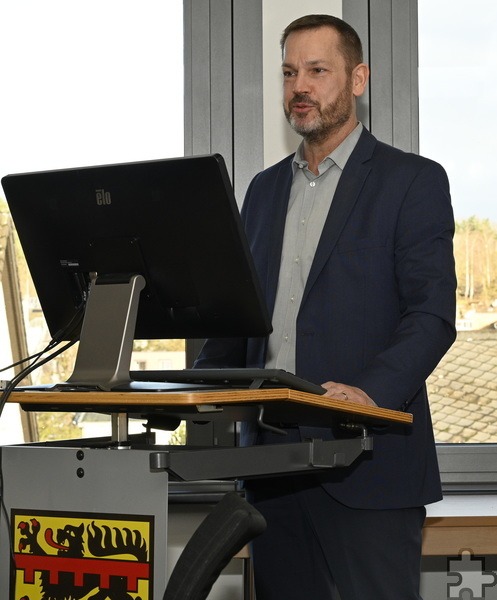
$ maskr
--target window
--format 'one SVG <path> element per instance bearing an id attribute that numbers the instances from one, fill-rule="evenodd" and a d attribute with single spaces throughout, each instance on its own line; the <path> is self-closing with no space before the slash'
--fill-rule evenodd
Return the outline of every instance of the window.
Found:
<path id="1" fill-rule="evenodd" d="M 420 153 L 441 163 L 448 172 L 456 221 L 455 252 L 458 281 L 457 302 L 457 340 L 428 381 L 436 441 L 452 443 L 497 443 L 497 206 L 495 202 L 495 159 L 497 155 L 497 125 L 492 116 L 497 84 L 488 74 L 494 72 L 497 61 L 497 41 L 494 30 L 497 24 L 497 5 L 491 0 L 476 0 L 469 10 L 457 10 L 450 0 L 419 0 L 419 125 Z"/>
<path id="2" fill-rule="evenodd" d="M 0 176 L 9 173 L 180 156 L 184 153 L 183 0 L 150 0 L 140 3 L 128 0 L 89 1 L 84 3 L 55 0 L 28 4 L 7 0 L 0 6 L 0 19 L 4 26 L 0 41 L 2 89 Z M 48 342 L 43 318 L 24 265 L 19 263 L 24 317 L 30 353 L 38 350 Z M 184 341 L 173 341 L 172 346 L 155 341 L 148 344 L 140 342 L 134 357 L 135 363 L 158 363 L 174 355 L 176 364 L 184 360 Z M 73 416 L 38 415 L 38 428 L 41 438 L 52 439 L 77 435 L 78 429 Z M 72 370 L 73 356 L 69 353 L 49 366 L 50 370 L 36 374 L 45 382 L 64 380 Z M 0 319 L 1 339 L 8 339 L 4 318 Z M 10 356 L 0 355 L 0 364 L 10 363 Z M 7 213 L 2 203 L 0 217 Z"/>

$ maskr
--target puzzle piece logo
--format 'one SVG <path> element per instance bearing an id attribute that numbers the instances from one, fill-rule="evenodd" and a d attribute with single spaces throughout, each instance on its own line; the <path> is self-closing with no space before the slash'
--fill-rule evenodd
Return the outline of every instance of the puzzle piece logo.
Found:
<path id="1" fill-rule="evenodd" d="M 485 561 L 484 557 L 475 557 L 471 550 L 462 550 L 458 558 L 448 558 L 448 576 L 453 580 L 447 584 L 447 595 L 448 599 L 470 600 L 485 600 L 486 589 L 497 585 L 497 573 L 493 571 L 485 571 Z"/>

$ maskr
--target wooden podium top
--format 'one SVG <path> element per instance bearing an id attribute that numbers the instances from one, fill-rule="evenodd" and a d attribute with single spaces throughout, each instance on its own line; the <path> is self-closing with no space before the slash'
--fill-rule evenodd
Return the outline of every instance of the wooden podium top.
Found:
<path id="1" fill-rule="evenodd" d="M 170 391 L 164 392 L 131 391 L 121 392 L 26 390 L 13 392 L 9 398 L 9 402 L 20 403 L 25 410 L 36 411 L 121 412 L 144 415 L 149 414 L 171 415 L 194 420 L 213 420 L 224 417 L 233 420 L 248 420 L 253 418 L 254 410 L 264 406 L 264 420 L 268 422 L 294 423 L 302 425 L 326 425 L 340 416 L 341 420 L 382 425 L 390 424 L 409 425 L 413 422 L 412 414 L 377 407 L 358 405 L 342 399 L 335 399 L 285 388 L 272 388 L 270 389 L 232 389 L 179 392 Z"/>

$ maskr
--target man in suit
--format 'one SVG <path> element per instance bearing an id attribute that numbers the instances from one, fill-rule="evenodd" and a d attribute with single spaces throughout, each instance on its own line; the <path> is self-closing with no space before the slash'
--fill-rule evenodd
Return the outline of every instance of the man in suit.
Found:
<path id="1" fill-rule="evenodd" d="M 452 241 L 454 226 L 447 176 L 438 164 L 416 155 L 405 153 L 377 141 L 357 120 L 355 99 L 364 92 L 369 75 L 357 33 L 340 19 L 324 15 L 309 15 L 291 23 L 283 34 L 284 111 L 291 126 L 304 138 L 296 153 L 257 175 L 248 189 L 242 213 L 253 256 L 275 328 L 269 339 L 208 340 L 197 362 L 197 367 L 280 367 L 325 387 L 325 395 L 355 403 L 409 411 L 414 415 L 414 425 L 378 428 L 374 432 L 374 449 L 348 467 L 310 476 L 279 478 L 247 483 L 249 496 L 268 521 L 268 529 L 254 544 L 257 600 L 327 599 L 356 600 L 419 600 L 421 530 L 425 515 L 424 505 L 442 497 L 425 381 L 455 339 L 455 281 Z M 337 428 L 289 426 L 284 440 L 273 433 L 242 429 L 242 443 L 273 443 L 311 438 L 333 439 L 344 434 Z"/>

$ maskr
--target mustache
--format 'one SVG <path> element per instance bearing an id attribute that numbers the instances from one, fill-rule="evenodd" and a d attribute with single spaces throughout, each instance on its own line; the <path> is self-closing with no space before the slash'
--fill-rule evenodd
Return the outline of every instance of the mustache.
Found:
<path id="1" fill-rule="evenodd" d="M 314 106 L 319 106 L 318 102 L 314 101 L 306 94 L 295 94 L 291 100 L 290 99 L 289 106 L 290 108 L 294 106 L 295 104 L 300 103 L 308 104 Z"/>

